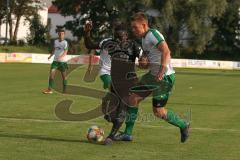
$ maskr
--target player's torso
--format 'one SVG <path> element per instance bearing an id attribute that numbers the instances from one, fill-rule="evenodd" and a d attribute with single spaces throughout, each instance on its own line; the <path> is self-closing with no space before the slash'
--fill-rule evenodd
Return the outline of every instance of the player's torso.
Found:
<path id="1" fill-rule="evenodd" d="M 135 72 L 135 60 L 138 55 L 135 51 L 134 41 L 129 41 L 127 42 L 121 43 L 117 46 L 115 51 L 111 53 L 112 64 L 111 71 L 112 83 L 114 90 L 116 90 L 120 96 L 127 96 L 129 92 L 129 88 L 131 88 L 136 83 L 137 79 Z"/>
<path id="2" fill-rule="evenodd" d="M 112 65 L 112 59 L 116 58 L 115 59 L 114 63 L 118 63 L 120 65 L 121 65 L 120 63 L 130 63 L 135 62 L 136 57 L 136 53 L 134 51 L 134 45 L 132 41 L 120 42 L 118 42 L 110 38 L 109 39 L 103 40 L 104 41 L 100 44 L 101 48 L 100 60 L 100 64 L 102 68 L 110 69 Z M 132 64 L 133 66 L 135 65 L 133 64 Z"/>
<path id="3" fill-rule="evenodd" d="M 110 71 L 111 67 L 111 56 L 109 55 L 107 50 L 101 50 L 100 57 L 100 62 L 99 63 L 101 68 L 105 69 Z"/>
<path id="4" fill-rule="evenodd" d="M 113 60 L 113 58 L 117 58 L 118 61 L 126 62 L 131 63 L 134 67 L 135 65 L 135 60 L 137 56 L 138 58 L 138 53 L 136 53 L 134 43 L 136 42 L 128 40 L 130 41 L 121 42 L 117 42 L 116 47 L 115 45 L 115 50 L 111 53 L 110 54 L 112 58 Z"/>
<path id="5" fill-rule="evenodd" d="M 109 52 L 107 48 L 106 47 L 106 43 L 107 43 L 113 39 L 111 38 L 105 38 L 107 39 L 103 39 L 100 43 L 99 45 L 100 51 L 100 59 L 99 63 L 100 67 L 100 75 L 105 74 L 109 74 L 110 76 L 111 64 L 111 55 L 110 57 Z"/>
<path id="6" fill-rule="evenodd" d="M 54 46 L 55 51 L 54 49 L 54 54 L 55 58 L 54 56 L 54 61 L 57 61 L 66 62 L 66 56 L 64 57 L 60 60 L 58 58 L 62 55 L 63 55 L 64 52 L 67 44 L 67 41 L 66 40 L 60 41 L 57 39 L 56 41 L 55 39 Z"/>
<path id="7" fill-rule="evenodd" d="M 162 53 L 157 47 L 157 45 L 152 43 L 153 40 L 151 39 L 155 38 L 156 34 L 159 34 L 156 36 L 160 36 L 163 40 L 164 38 L 161 33 L 153 29 L 150 29 L 146 35 L 142 39 L 142 48 L 144 52 L 148 57 L 150 64 L 150 70 L 151 74 L 156 75 L 159 71 L 161 65 L 161 61 Z M 170 62 L 167 66 L 167 69 L 165 73 L 166 75 L 170 75 L 170 74 L 174 73 L 173 67 L 172 69 Z M 156 33 L 153 33 L 154 32 Z"/>

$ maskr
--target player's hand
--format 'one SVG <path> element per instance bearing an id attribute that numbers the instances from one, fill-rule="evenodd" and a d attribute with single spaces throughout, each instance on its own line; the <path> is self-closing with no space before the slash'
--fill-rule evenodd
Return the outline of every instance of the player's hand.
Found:
<path id="1" fill-rule="evenodd" d="M 166 66 L 161 66 L 161 68 L 157 75 L 156 75 L 155 79 L 156 81 L 160 81 L 163 80 L 164 74 L 165 74 Z"/>
<path id="2" fill-rule="evenodd" d="M 90 21 L 86 21 L 84 28 L 84 32 L 86 32 L 86 33 L 91 31 L 92 29 L 92 22 Z"/>
<path id="3" fill-rule="evenodd" d="M 48 58 L 48 60 L 50 60 L 52 56 L 50 55 Z"/>
<path id="4" fill-rule="evenodd" d="M 142 69 L 148 69 L 150 63 L 148 57 L 145 55 L 140 57 L 138 63 L 139 61 L 139 68 Z"/>

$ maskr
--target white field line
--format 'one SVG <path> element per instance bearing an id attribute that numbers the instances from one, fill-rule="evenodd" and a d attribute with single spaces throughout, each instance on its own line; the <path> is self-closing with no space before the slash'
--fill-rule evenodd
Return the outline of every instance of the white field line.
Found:
<path id="1" fill-rule="evenodd" d="M 94 125 L 95 124 L 100 124 L 99 122 L 83 121 L 68 121 L 54 120 L 36 119 L 32 119 L 28 118 L 24 119 L 20 118 L 6 118 L 0 117 L 1 122 L 2 121 L 6 121 L 10 122 L 10 121 L 14 122 L 15 121 L 28 122 L 32 122 L 49 123 L 78 123 Z M 216 128 L 205 128 L 195 127 L 191 127 L 190 130 L 208 131 L 223 132 L 233 132 L 240 133 L 240 130 L 236 129 L 232 129 Z M 147 128 L 157 128 L 170 129 L 174 129 L 177 127 L 171 127 L 161 126 L 146 124 L 137 123 L 139 126 Z"/>

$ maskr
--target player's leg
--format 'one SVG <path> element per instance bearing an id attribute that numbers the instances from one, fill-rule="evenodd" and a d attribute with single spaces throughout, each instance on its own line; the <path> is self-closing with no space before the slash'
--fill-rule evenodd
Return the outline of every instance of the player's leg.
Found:
<path id="1" fill-rule="evenodd" d="M 113 143 L 111 142 L 114 140 L 118 140 L 116 139 L 115 139 L 117 134 L 125 119 L 126 115 L 126 111 L 127 107 L 125 103 L 123 103 L 120 99 L 120 104 L 118 106 L 116 110 L 116 114 L 115 117 L 112 118 L 112 123 L 113 125 L 111 130 L 110 133 L 106 139 L 105 144 Z"/>
<path id="2" fill-rule="evenodd" d="M 159 107 L 161 106 L 155 107 L 157 106 L 153 106 L 153 111 L 155 116 L 159 118 L 163 119 L 167 122 L 173 125 L 178 127 L 179 129 L 180 127 L 181 138 L 181 142 L 184 143 L 187 139 L 189 135 L 188 133 L 189 127 L 189 123 L 183 119 L 178 116 L 173 110 L 167 109 L 163 106 Z"/>
<path id="3" fill-rule="evenodd" d="M 63 86 L 63 88 L 62 92 L 65 93 L 66 93 L 67 81 L 67 75 L 66 77 L 67 73 L 66 71 L 62 72 L 61 73 Z"/>
<path id="4" fill-rule="evenodd" d="M 61 72 L 62 80 L 63 89 L 62 92 L 65 93 L 66 93 L 67 81 L 67 72 L 68 66 L 66 62 L 59 62 L 58 70 Z"/>
<path id="5" fill-rule="evenodd" d="M 51 65 L 49 73 L 49 74 L 48 89 L 43 91 L 44 94 L 52 94 L 52 92 L 53 94 L 52 89 L 54 85 L 54 79 L 57 67 L 57 65 L 55 61 L 51 64 Z"/>
<path id="6" fill-rule="evenodd" d="M 129 97 L 129 104 L 127 108 L 127 111 L 125 123 L 126 125 L 124 133 L 119 135 L 118 138 L 119 140 L 128 141 L 132 141 L 133 137 L 132 139 L 132 134 L 135 122 L 137 118 L 138 110 L 138 105 L 143 98 L 138 95 L 133 93 Z"/>
<path id="7" fill-rule="evenodd" d="M 104 117 L 107 121 L 112 122 L 113 125 L 109 134 L 105 140 L 104 143 L 106 145 L 112 144 L 115 139 L 116 135 L 118 132 L 124 121 L 126 116 L 126 112 L 127 106 L 121 98 L 115 95 L 110 96 L 110 93 L 109 95 L 109 99 L 108 106 L 104 113 L 105 113 L 105 115 Z M 107 113 L 106 112 L 107 109 Z"/>
<path id="8" fill-rule="evenodd" d="M 189 123 L 177 115 L 173 110 L 167 109 L 165 107 L 167 103 L 170 92 L 171 91 L 163 93 L 162 90 L 157 90 L 152 94 L 154 94 L 153 97 L 152 102 L 154 115 L 159 118 L 163 119 L 167 122 L 171 124 L 180 128 L 181 136 L 181 142 L 185 142 L 186 141 L 188 137 L 188 133 Z M 164 81 L 168 82 L 171 86 L 170 88 L 172 88 L 175 79 L 174 75 L 169 75 L 171 76 L 166 76 L 164 77 Z"/>
<path id="9" fill-rule="evenodd" d="M 132 102 L 132 107 L 130 107 L 124 103 L 125 104 L 125 108 L 121 111 L 120 116 L 118 116 L 118 119 L 121 121 L 116 123 L 121 125 L 118 125 L 118 129 L 115 131 L 118 131 L 125 119 L 125 121 L 126 127 L 124 132 L 120 133 L 121 134 L 116 135 L 117 132 L 115 132 L 114 136 L 114 140 L 119 141 L 132 141 L 132 132 L 136 118 L 137 118 L 137 114 L 138 108 L 136 107 L 139 102 L 134 101 L 137 103 L 133 104 Z M 137 95 L 132 95 L 131 98 L 138 97 L 140 97 Z"/>
<path id="10" fill-rule="evenodd" d="M 109 74 L 102 74 L 104 75 L 100 75 L 100 78 L 103 83 L 103 88 L 106 89 L 110 89 L 111 83 L 112 82 L 111 77 Z"/>
<path id="11" fill-rule="evenodd" d="M 138 88 L 137 86 L 144 86 L 139 88 L 141 89 L 139 90 L 135 90 L 138 92 L 134 93 L 133 91 L 132 95 L 131 93 L 128 99 L 128 105 L 126 117 L 125 123 L 126 125 L 125 131 L 117 136 L 116 138 L 117 140 L 128 141 L 132 141 L 132 134 L 135 122 L 137 118 L 138 110 L 138 104 L 144 99 L 150 95 L 153 92 L 147 89 L 149 88 L 145 86 L 150 83 L 149 80 L 149 72 L 142 77 L 140 81 L 135 87 Z"/>
<path id="12" fill-rule="evenodd" d="M 126 125 L 125 130 L 124 132 L 120 134 L 115 137 L 115 140 L 122 141 L 132 141 L 133 139 L 132 134 L 135 122 L 137 118 L 138 110 L 138 105 L 143 99 L 149 95 L 149 93 L 144 96 L 142 95 L 134 94 L 134 93 L 129 96 L 128 100 L 129 104 L 128 102 L 126 117 L 125 122 Z"/>

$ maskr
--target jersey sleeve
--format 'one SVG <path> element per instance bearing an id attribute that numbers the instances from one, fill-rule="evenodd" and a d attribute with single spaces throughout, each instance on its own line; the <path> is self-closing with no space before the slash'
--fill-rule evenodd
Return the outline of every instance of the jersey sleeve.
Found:
<path id="1" fill-rule="evenodd" d="M 165 41 L 164 37 L 163 36 L 159 31 L 155 29 L 151 29 L 151 33 L 149 37 L 149 41 L 155 46 L 156 46 L 162 42 Z"/>
<path id="2" fill-rule="evenodd" d="M 101 51 L 100 49 L 96 49 L 95 51 L 95 55 L 99 56 Z"/>
<path id="3" fill-rule="evenodd" d="M 104 43 L 106 43 L 108 41 L 112 40 L 112 38 L 105 38 L 107 39 L 103 39 L 99 44 L 99 47 L 101 50 L 104 45 Z"/>
<path id="4" fill-rule="evenodd" d="M 65 40 L 64 50 L 67 51 L 68 49 L 68 42 Z"/>

